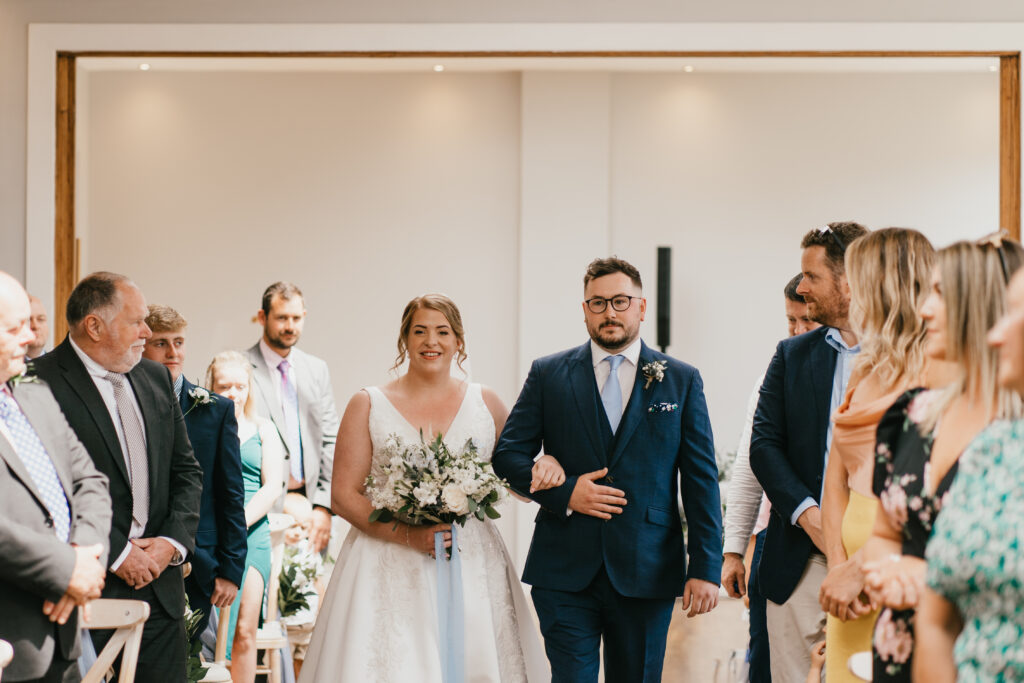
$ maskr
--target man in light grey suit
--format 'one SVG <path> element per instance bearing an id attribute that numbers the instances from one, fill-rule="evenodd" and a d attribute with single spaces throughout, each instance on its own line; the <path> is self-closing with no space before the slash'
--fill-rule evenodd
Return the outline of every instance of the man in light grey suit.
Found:
<path id="1" fill-rule="evenodd" d="M 277 282 L 265 289 L 257 318 L 264 329 L 263 338 L 246 352 L 253 365 L 256 404 L 259 414 L 273 421 L 288 452 L 287 490 L 304 493 L 314 507 L 310 540 L 315 551 L 321 552 L 329 542 L 331 525 L 331 482 L 335 442 L 340 420 L 337 413 L 327 363 L 294 347 L 301 336 L 306 314 L 302 292 L 293 283 Z"/>
<path id="2" fill-rule="evenodd" d="M 107 478 L 99 472 L 67 422 L 45 383 L 23 379 L 26 349 L 35 337 L 29 325 L 31 309 L 28 297 L 17 281 L 0 271 L 0 521 L 0 637 L 13 644 L 14 658 L 4 673 L 4 681 L 77 681 L 79 677 L 75 660 L 80 653 L 76 608 L 100 596 L 104 581 L 112 512 Z"/>

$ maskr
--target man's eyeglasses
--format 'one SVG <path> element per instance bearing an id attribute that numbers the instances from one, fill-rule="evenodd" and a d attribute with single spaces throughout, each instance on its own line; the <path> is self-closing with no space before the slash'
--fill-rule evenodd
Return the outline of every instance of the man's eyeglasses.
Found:
<path id="1" fill-rule="evenodd" d="M 830 226 L 827 225 L 818 229 L 818 232 L 822 234 L 829 234 L 839 248 L 840 252 L 845 253 L 847 245 L 843 240 Z"/>
<path id="2" fill-rule="evenodd" d="M 588 308 L 592 313 L 599 314 L 605 312 L 610 302 L 612 309 L 618 312 L 626 311 L 630 307 L 632 299 L 641 299 L 644 297 L 621 295 L 617 295 L 611 298 L 594 297 L 585 301 Z"/>

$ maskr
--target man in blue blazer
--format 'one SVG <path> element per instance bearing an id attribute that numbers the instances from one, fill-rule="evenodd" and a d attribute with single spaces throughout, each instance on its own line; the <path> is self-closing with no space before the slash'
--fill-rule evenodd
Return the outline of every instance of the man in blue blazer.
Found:
<path id="1" fill-rule="evenodd" d="M 244 508 L 244 495 L 237 428 L 233 401 L 211 393 L 209 402 L 204 401 L 203 392 L 185 378 L 183 372 L 186 347 L 186 321 L 175 309 L 162 305 L 149 305 L 146 321 L 152 332 L 143 352 L 144 357 L 164 365 L 170 372 L 196 459 L 203 470 L 203 485 L 195 550 L 191 560 L 192 570 L 184 583 L 192 610 L 201 610 L 203 615 L 195 634 L 203 633 L 209 621 L 211 607 L 229 607 L 234 600 L 243 577 L 247 548 L 247 531 Z"/>
<path id="2" fill-rule="evenodd" d="M 495 469 L 517 491 L 541 504 L 523 578 L 531 585 L 554 681 L 598 681 L 599 649 L 603 638 L 606 681 L 660 681 L 668 627 L 675 598 L 681 595 L 690 617 L 716 607 L 722 556 L 721 510 L 713 441 L 700 375 L 696 369 L 649 348 L 638 337 L 646 307 L 639 271 L 624 260 L 609 258 L 592 261 L 585 274 L 583 311 L 591 342 L 535 361 L 498 442 L 493 459 Z M 560 462 L 566 475 L 562 484 L 540 491 L 533 476 L 534 460 L 541 450 Z M 688 524 L 689 566 L 677 502 L 680 493 Z"/>
<path id="3" fill-rule="evenodd" d="M 766 372 L 753 422 L 750 447 L 750 466 L 773 506 L 758 569 L 758 588 L 768 601 L 766 605 L 772 678 L 781 682 L 804 679 L 810 666 L 810 646 L 824 638 L 825 615 L 819 603 L 819 590 L 827 572 L 821 523 L 820 504 L 827 453 L 831 442 L 830 417 L 842 400 L 858 348 L 848 320 L 849 296 L 843 262 L 847 245 L 868 231 L 857 223 L 845 222 L 810 231 L 802 240 L 802 279 L 797 292 L 806 299 L 808 316 L 823 327 L 780 342 Z"/>

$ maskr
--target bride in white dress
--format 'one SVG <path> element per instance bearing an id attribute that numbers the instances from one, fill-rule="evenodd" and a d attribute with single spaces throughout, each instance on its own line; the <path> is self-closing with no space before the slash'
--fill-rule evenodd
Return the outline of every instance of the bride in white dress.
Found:
<path id="1" fill-rule="evenodd" d="M 461 316 L 450 298 L 431 293 L 409 302 L 403 315 L 396 367 L 408 357 L 408 373 L 380 388 L 371 387 L 356 393 L 347 406 L 338 435 L 332 486 L 332 510 L 353 524 L 338 557 L 299 679 L 300 683 L 377 682 L 455 683 L 442 681 L 437 602 L 437 572 L 433 555 L 435 530 L 445 531 L 446 546 L 451 544 L 450 525 L 418 526 L 367 521 L 374 508 L 363 494 L 367 474 L 379 474 L 385 441 L 392 433 L 409 443 L 443 434 L 446 444 L 457 449 L 472 437 L 482 459 L 489 460 L 508 412 L 492 390 L 451 377 L 452 360 L 461 363 L 465 356 Z M 550 670 L 519 580 L 495 525 L 472 518 L 456 534 L 461 556 L 464 614 L 465 682 L 550 681 Z M 538 481 L 557 484 L 562 474 L 552 458 L 544 457 L 538 468 Z"/>

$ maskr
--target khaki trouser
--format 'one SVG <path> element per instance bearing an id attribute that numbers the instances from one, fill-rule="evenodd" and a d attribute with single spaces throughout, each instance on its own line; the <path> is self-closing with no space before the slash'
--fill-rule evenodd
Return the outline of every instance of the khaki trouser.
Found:
<path id="1" fill-rule="evenodd" d="M 767 600 L 767 619 L 772 679 L 776 683 L 801 683 L 805 681 L 811 665 L 810 651 L 813 644 L 824 639 L 825 614 L 821 608 L 819 600 L 819 589 L 827 573 L 827 565 L 824 556 L 812 554 L 796 587 L 789 599 L 782 605 Z"/>

